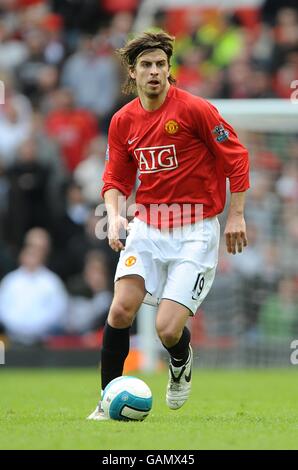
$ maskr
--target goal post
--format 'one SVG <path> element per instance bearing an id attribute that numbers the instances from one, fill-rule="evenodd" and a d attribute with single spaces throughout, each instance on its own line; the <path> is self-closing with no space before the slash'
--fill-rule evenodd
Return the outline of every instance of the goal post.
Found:
<path id="1" fill-rule="evenodd" d="M 298 99 L 296 104 L 292 101 L 285 99 L 218 99 L 209 101 L 216 106 L 222 116 L 238 131 L 242 130 L 246 131 L 269 132 L 273 131 L 287 133 L 293 133 L 298 132 Z"/>

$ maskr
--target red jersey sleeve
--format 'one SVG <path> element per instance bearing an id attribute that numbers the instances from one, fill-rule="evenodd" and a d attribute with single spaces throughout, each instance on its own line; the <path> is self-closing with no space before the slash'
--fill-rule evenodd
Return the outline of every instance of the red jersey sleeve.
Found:
<path id="1" fill-rule="evenodd" d="M 197 98 L 192 106 L 192 113 L 195 125 L 195 129 L 201 139 L 217 160 L 217 166 L 219 171 L 223 171 L 224 175 L 230 180 L 230 192 L 241 192 L 249 189 L 249 164 L 248 151 L 240 142 L 232 126 L 223 119 L 216 108 L 206 100 Z"/>
<path id="2" fill-rule="evenodd" d="M 106 191 L 110 189 L 118 189 L 121 193 L 127 197 L 130 195 L 135 184 L 137 168 L 135 163 L 131 155 L 129 155 L 125 141 L 125 130 L 120 131 L 119 121 L 115 114 L 110 123 L 108 138 L 108 145 L 106 159 L 106 164 L 103 179 L 104 183 L 102 191 L 102 197 Z"/>

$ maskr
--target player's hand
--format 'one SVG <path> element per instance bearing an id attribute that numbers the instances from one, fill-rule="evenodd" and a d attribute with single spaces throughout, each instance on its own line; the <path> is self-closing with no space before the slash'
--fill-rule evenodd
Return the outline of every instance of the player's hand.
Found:
<path id="1" fill-rule="evenodd" d="M 119 238 L 120 230 L 123 229 L 127 230 L 128 223 L 127 219 L 119 215 L 115 217 L 113 217 L 110 221 L 109 219 L 108 230 L 108 234 L 109 244 L 112 249 L 117 252 L 124 249 L 124 245 L 123 244 L 120 240 Z"/>
<path id="2" fill-rule="evenodd" d="M 240 254 L 248 244 L 247 239 L 246 230 L 246 226 L 244 218 L 242 215 L 237 215 L 229 215 L 224 233 L 226 242 L 227 252 L 229 253 L 236 254 L 236 249 Z"/>

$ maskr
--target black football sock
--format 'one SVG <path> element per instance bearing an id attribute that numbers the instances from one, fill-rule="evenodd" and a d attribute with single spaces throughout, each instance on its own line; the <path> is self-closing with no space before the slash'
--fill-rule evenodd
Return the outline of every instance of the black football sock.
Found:
<path id="1" fill-rule="evenodd" d="M 108 323 L 106 323 L 103 336 L 103 344 L 101 354 L 101 381 L 103 390 L 110 381 L 117 377 L 122 375 L 124 363 L 129 351 L 129 344 L 130 340 L 129 335 L 130 327 L 120 329 L 111 327 Z"/>
<path id="2" fill-rule="evenodd" d="M 189 331 L 187 327 L 184 327 L 183 332 L 180 339 L 177 344 L 169 348 L 168 348 L 164 345 L 163 345 L 167 350 L 169 353 L 171 357 L 171 362 L 174 367 L 178 367 L 183 365 L 187 360 L 189 356 L 190 331 Z"/>

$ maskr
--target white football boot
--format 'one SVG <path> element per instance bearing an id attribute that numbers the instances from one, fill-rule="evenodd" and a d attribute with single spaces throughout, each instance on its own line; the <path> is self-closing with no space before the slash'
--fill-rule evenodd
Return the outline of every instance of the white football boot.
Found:
<path id="1" fill-rule="evenodd" d="M 171 409 L 175 410 L 180 408 L 185 403 L 188 398 L 190 394 L 191 388 L 191 378 L 193 358 L 193 354 L 191 346 L 189 344 L 189 356 L 185 364 L 179 367 L 174 367 L 170 361 L 169 368 L 169 379 L 167 388 L 166 399 L 167 406 Z"/>
<path id="2" fill-rule="evenodd" d="M 89 420 L 93 420 L 98 421 L 103 420 L 107 420 L 109 419 L 105 414 L 101 406 L 101 401 L 100 401 L 97 406 L 95 410 L 85 419 Z"/>

